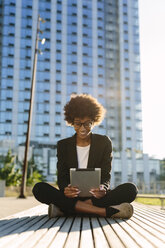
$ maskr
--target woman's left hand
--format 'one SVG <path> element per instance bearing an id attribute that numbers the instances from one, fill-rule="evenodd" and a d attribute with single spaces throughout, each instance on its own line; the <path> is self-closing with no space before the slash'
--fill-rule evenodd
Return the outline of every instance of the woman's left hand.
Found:
<path id="1" fill-rule="evenodd" d="M 100 198 L 101 198 L 106 195 L 106 191 L 103 186 L 104 185 L 100 185 L 100 187 L 98 188 L 91 189 L 90 192 L 92 195 L 93 196 L 99 199 Z"/>

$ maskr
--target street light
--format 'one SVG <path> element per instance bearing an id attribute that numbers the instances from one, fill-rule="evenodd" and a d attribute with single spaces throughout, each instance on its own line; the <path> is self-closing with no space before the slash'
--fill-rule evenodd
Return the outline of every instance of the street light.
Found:
<path id="1" fill-rule="evenodd" d="M 37 57 L 39 51 L 38 48 L 38 41 L 41 41 L 41 45 L 45 43 L 45 38 L 41 40 L 39 37 L 39 33 L 43 33 L 40 29 L 40 22 L 44 23 L 46 21 L 39 16 L 41 15 L 38 15 L 37 23 L 37 27 L 35 44 L 34 59 L 33 63 L 32 82 L 31 87 L 30 102 L 28 120 L 27 130 L 25 148 L 24 159 L 23 168 L 22 181 L 21 185 L 19 198 L 27 198 L 25 197 L 26 181 L 27 176 L 28 158 L 28 154 L 30 139 L 31 123 L 32 119 L 33 103 L 34 99 L 35 83 L 36 75 Z"/>

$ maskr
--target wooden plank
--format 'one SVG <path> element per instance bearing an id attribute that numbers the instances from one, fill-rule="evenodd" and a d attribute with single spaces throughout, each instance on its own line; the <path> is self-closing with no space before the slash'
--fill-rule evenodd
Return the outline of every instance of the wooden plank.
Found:
<path id="1" fill-rule="evenodd" d="M 20 233 L 14 238 L 14 242 L 12 244 L 12 248 L 20 248 L 20 247 L 23 243 L 23 247 L 27 239 L 28 241 L 30 237 L 33 236 L 34 232 L 40 228 L 40 227 L 44 228 L 41 230 L 44 231 L 47 229 L 43 227 L 45 227 L 46 226 L 47 228 L 52 225 L 50 222 L 48 224 L 48 218 L 49 217 L 45 216 L 46 217 L 41 219 L 31 226 L 28 226 L 27 230 L 21 231 L 21 233 Z M 4 247 L 6 248 L 10 248 L 11 246 L 11 241 L 9 244 Z"/>
<path id="2" fill-rule="evenodd" d="M 125 232 L 127 232 L 130 237 L 142 248 L 154 248 L 154 246 L 147 240 L 146 239 L 146 238 L 141 235 L 133 228 L 126 222 L 128 221 L 123 221 L 119 219 L 116 220 L 118 224 L 122 227 Z"/>
<path id="3" fill-rule="evenodd" d="M 157 206 L 156 209 L 154 206 L 145 204 L 142 204 L 138 203 L 140 204 L 134 203 L 133 206 L 138 209 L 142 209 L 154 212 L 158 214 L 163 215 L 165 214 L 165 211 L 159 208 L 161 206 Z"/>
<path id="4" fill-rule="evenodd" d="M 147 248 L 152 248 L 154 247 L 161 248 L 165 247 L 165 235 L 164 231 L 165 225 L 165 213 L 161 210 L 157 210 L 136 204 L 135 205 L 135 211 L 133 217 L 129 220 L 122 220 L 118 219 L 114 220 L 109 218 L 92 218 L 84 217 L 82 218 L 77 216 L 76 218 L 72 217 L 68 218 L 64 217 L 49 219 L 47 215 L 47 205 L 42 204 L 36 207 L 8 217 L 0 220 L 0 247 L 7 248 L 11 247 L 14 248 L 46 248 L 50 247 L 65 248 L 87 248 L 109 247 L 114 248 Z"/>
<path id="5" fill-rule="evenodd" d="M 112 219 L 108 218 L 107 219 L 108 223 L 109 223 L 115 232 L 116 233 L 119 235 L 120 239 L 125 246 L 125 247 L 130 248 L 138 248 L 140 247 L 132 237 L 130 237 L 130 235 L 124 230 L 123 229 L 118 223 L 118 222 Z"/>
<path id="6" fill-rule="evenodd" d="M 159 239 L 149 232 L 147 231 L 149 230 L 144 229 L 142 223 L 138 224 L 140 223 L 135 221 L 136 220 L 133 216 L 130 220 L 127 220 L 127 223 L 134 229 L 143 237 L 147 240 L 155 247 L 161 248 L 164 247 L 163 242 L 159 240 Z"/>
<path id="7" fill-rule="evenodd" d="M 22 227 L 26 224 L 30 222 L 32 222 L 32 223 L 37 221 L 35 217 L 28 217 L 30 218 L 20 219 L 20 221 L 16 223 L 16 224 L 4 229 L 4 230 L 1 231 L 0 236 L 1 237 L 12 234 L 14 232 Z"/>
<path id="8" fill-rule="evenodd" d="M 52 241 L 55 237 L 58 232 L 63 224 L 65 220 L 65 217 L 60 217 L 56 222 L 54 218 L 54 223 L 42 237 L 38 240 L 37 241 L 36 246 L 35 244 L 35 248 L 46 248 L 50 246 L 48 245 L 50 245 Z M 25 246 L 20 247 L 22 248 L 29 248 L 28 243 L 26 243 Z M 33 237 L 32 238 L 33 240 Z"/>
<path id="9" fill-rule="evenodd" d="M 45 204 L 44 207 L 39 205 L 39 206 L 21 212 L 8 217 L 4 219 L 0 219 L 6 224 L 2 227 L 1 225 L 0 232 L 0 247 L 3 246 L 9 242 L 12 242 L 13 239 L 16 239 L 21 232 L 26 228 L 28 229 L 32 224 L 32 226 L 41 219 L 42 219 L 46 216 L 44 215 L 40 215 L 43 214 L 43 210 L 45 209 Z M 34 215 L 37 214 L 38 212 L 38 215 Z M 14 217 L 13 219 L 11 218 Z"/>
<path id="10" fill-rule="evenodd" d="M 158 224 L 159 221 L 157 219 L 157 223 L 154 223 L 150 221 L 151 220 L 152 220 L 152 217 L 149 218 L 151 219 L 149 220 L 147 220 L 145 215 L 141 215 L 141 216 L 136 214 L 135 218 L 136 218 L 142 222 L 149 226 L 159 233 L 160 233 L 164 234 L 165 232 L 165 226 L 164 224 L 164 228 L 160 227 Z M 163 234 L 164 238 L 165 240 L 165 237 Z"/>
<path id="11" fill-rule="evenodd" d="M 63 248 L 64 245 L 68 235 L 70 229 L 73 221 L 73 217 L 68 217 L 66 221 L 62 227 L 58 232 L 54 239 L 49 248 L 53 248 L 55 247 L 59 248 Z"/>
<path id="12" fill-rule="evenodd" d="M 13 218 L 13 219 L 5 219 L 5 220 L 0 220 L 0 230 L 4 229 L 5 228 L 5 226 L 10 226 L 10 224 L 12 225 L 12 223 L 14 223 L 16 220 L 19 221 L 19 218 Z M 25 216 L 24 218 L 26 218 Z M 10 223 L 10 224 L 9 224 Z"/>
<path id="13" fill-rule="evenodd" d="M 74 220 L 72 227 L 69 233 L 68 237 L 66 241 L 65 248 L 77 248 L 79 247 L 80 233 L 81 218 L 80 217 L 76 217 Z"/>
<path id="14" fill-rule="evenodd" d="M 37 218 L 33 216 L 34 217 L 32 217 L 27 220 L 23 222 L 22 221 L 20 226 L 19 223 L 17 225 L 13 226 L 7 230 L 6 230 L 2 233 L 0 234 L 4 236 L 5 237 L 0 238 L 0 247 L 4 247 L 4 245 L 10 242 L 11 244 L 12 240 L 16 240 L 16 239 L 20 233 L 21 233 L 28 230 L 29 227 L 32 227 L 33 229 L 33 225 L 43 219 L 43 221 L 47 221 L 41 216 L 40 216 Z"/>
<path id="15" fill-rule="evenodd" d="M 157 218 L 152 216 L 151 214 L 140 212 L 142 211 L 136 211 L 136 216 L 139 216 L 145 219 L 154 224 L 156 224 L 156 226 L 164 229 L 165 227 L 165 221 L 160 222 L 159 219 L 159 217 L 157 217 Z"/>
<path id="16" fill-rule="evenodd" d="M 28 217 L 21 217 L 23 218 L 18 218 L 10 219 L 5 221 L 4 225 L 1 225 L 0 230 L 0 237 L 3 230 L 4 232 L 5 228 L 7 231 L 9 227 L 10 229 L 11 227 L 16 225 L 17 224 L 22 222 L 20 221 L 26 221 L 24 220 L 28 219 Z"/>
<path id="17" fill-rule="evenodd" d="M 49 220 L 47 216 L 47 219 L 48 221 L 42 225 L 37 228 L 37 229 L 33 231 L 32 235 L 20 246 L 18 247 L 21 248 L 27 248 L 36 247 L 38 244 L 39 243 L 42 245 L 40 241 L 44 238 L 43 237 L 47 236 L 48 230 L 50 230 L 54 225 L 59 226 L 56 224 L 57 218 L 50 219 Z M 51 239 L 49 242 L 49 238 L 50 238 L 48 235 L 47 240 L 47 245 L 44 247 L 47 247 L 51 241 Z M 64 222 L 64 218 L 60 221 Z M 52 237 L 53 239 L 53 234 Z M 59 227 L 60 229 L 60 226 Z M 53 229 L 54 231 L 54 228 Z"/>
<path id="18" fill-rule="evenodd" d="M 141 204 L 133 203 L 133 205 L 136 210 L 140 210 L 147 211 L 147 212 L 162 216 L 164 219 L 165 215 L 165 211 L 160 209 L 156 209 L 153 207 L 151 206 L 153 205 L 149 205 Z"/>
<path id="19" fill-rule="evenodd" d="M 115 232 L 109 224 L 105 219 L 106 218 L 99 218 L 99 221 L 101 225 L 107 240 L 108 240 L 108 242 L 111 248 L 123 248 L 125 247 L 123 243 L 121 241 L 119 237 L 119 233 L 118 236 L 116 232 L 115 234 Z"/>
<path id="20" fill-rule="evenodd" d="M 82 224 L 82 228 L 80 240 L 80 248 L 86 248 L 84 247 L 93 248 L 94 246 L 92 232 L 90 224 L 90 221 L 88 217 L 83 217 Z"/>
<path id="21" fill-rule="evenodd" d="M 156 220 L 158 220 L 159 217 L 159 222 L 163 224 L 165 223 L 165 217 L 156 213 L 157 212 L 151 212 L 153 211 L 138 209 L 140 210 L 136 209 L 136 213 L 140 213 L 138 212 L 145 214 L 143 215 L 147 215 L 151 217 Z"/>
<path id="22" fill-rule="evenodd" d="M 0 228 L 0 237 L 5 236 L 8 234 L 10 234 L 9 237 L 9 239 L 12 239 L 11 235 L 11 233 L 13 237 L 13 230 L 14 232 L 18 229 L 25 224 L 36 218 L 40 218 L 41 217 L 38 217 L 42 215 L 41 219 L 42 218 L 44 217 L 43 212 L 47 211 L 47 207 L 45 204 L 41 204 L 41 205 L 35 207 L 21 212 L 4 218 L 0 220 L 0 224 L 1 222 L 2 224 Z M 1 241 L 2 243 L 2 240 Z"/>
<path id="23" fill-rule="evenodd" d="M 143 230 L 145 230 L 153 235 L 154 239 L 159 241 L 156 242 L 160 243 L 160 247 L 159 245 L 160 248 L 162 244 L 163 246 L 163 242 L 161 241 L 164 241 L 165 236 L 160 233 L 153 228 L 147 225 L 143 222 L 140 220 L 139 220 L 135 217 L 133 217 L 133 221 L 143 228 Z"/>
<path id="24" fill-rule="evenodd" d="M 108 248 L 109 246 L 103 231 L 97 219 L 98 218 L 91 218 L 91 221 L 93 233 L 95 248 L 99 248 L 101 247 Z"/>

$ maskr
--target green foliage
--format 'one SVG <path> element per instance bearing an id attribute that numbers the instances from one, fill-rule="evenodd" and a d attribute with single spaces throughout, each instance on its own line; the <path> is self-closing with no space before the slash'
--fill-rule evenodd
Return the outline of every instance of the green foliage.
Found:
<path id="1" fill-rule="evenodd" d="M 30 161 L 29 159 L 27 173 L 27 184 L 28 186 L 32 186 L 38 182 L 45 181 L 45 176 L 43 175 L 43 171 L 39 170 L 37 165 L 35 163 L 33 155 Z"/>
<path id="2" fill-rule="evenodd" d="M 161 181 L 165 181 L 165 174 L 161 175 L 160 175 L 158 179 Z"/>
<path id="3" fill-rule="evenodd" d="M 6 156 L 1 156 L 1 162 L 4 166 L 1 168 L 0 169 L 0 179 L 5 180 L 6 180 L 6 186 L 14 185 L 15 186 L 19 185 L 21 180 L 21 174 L 20 169 L 16 168 L 15 157 L 16 156 L 12 155 L 11 150 L 9 150 Z"/>
<path id="4" fill-rule="evenodd" d="M 6 180 L 6 186 L 20 186 L 22 179 L 22 171 L 23 165 L 18 160 L 16 165 L 16 158 L 13 154 L 12 156 L 11 150 L 9 150 L 6 156 L 0 156 L 0 162 L 3 166 L 4 167 L 0 168 L 0 179 L 5 180 Z M 32 159 L 28 162 L 27 175 L 27 186 L 32 186 L 36 183 L 41 181 L 45 181 L 45 177 L 43 176 L 43 172 L 38 169 L 37 165 L 36 165 L 33 156 Z"/>
<path id="5" fill-rule="evenodd" d="M 45 181 L 45 180 L 44 176 L 37 171 L 33 171 L 32 175 L 30 175 L 27 179 L 27 184 L 28 186 L 32 186 L 36 184 L 38 182 Z"/>
<path id="6" fill-rule="evenodd" d="M 165 181 L 165 159 L 163 159 L 160 163 L 160 173 L 159 180 L 161 181 Z"/>

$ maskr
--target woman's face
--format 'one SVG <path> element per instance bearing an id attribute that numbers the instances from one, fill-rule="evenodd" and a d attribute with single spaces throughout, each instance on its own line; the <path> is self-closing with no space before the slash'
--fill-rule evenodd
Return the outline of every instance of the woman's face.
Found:
<path id="1" fill-rule="evenodd" d="M 93 125 L 93 121 L 88 117 L 84 117 L 86 118 L 75 118 L 74 121 L 74 125 L 73 125 L 75 130 L 77 134 L 77 137 L 80 139 L 84 139 L 88 138 L 89 134 L 90 135 Z"/>

